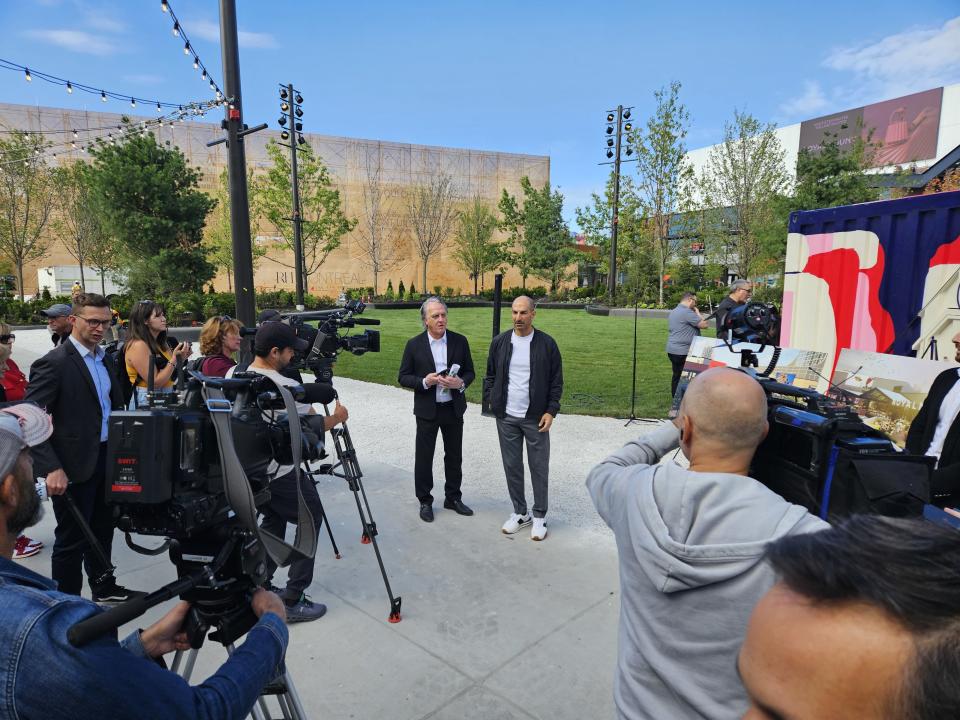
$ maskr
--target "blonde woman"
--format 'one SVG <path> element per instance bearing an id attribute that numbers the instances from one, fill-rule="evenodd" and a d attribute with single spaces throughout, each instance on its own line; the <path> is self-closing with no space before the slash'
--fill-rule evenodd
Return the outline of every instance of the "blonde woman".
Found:
<path id="1" fill-rule="evenodd" d="M 203 358 L 197 369 L 204 375 L 214 377 L 226 377 L 227 371 L 237 363 L 231 356 L 240 349 L 241 339 L 240 331 L 242 327 L 240 322 L 227 316 L 216 316 L 207 320 L 201 331 L 199 340 L 201 353 Z"/>

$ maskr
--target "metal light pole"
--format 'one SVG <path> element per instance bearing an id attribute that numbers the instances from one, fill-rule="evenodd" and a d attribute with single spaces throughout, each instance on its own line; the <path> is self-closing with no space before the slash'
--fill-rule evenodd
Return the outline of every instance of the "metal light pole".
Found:
<path id="1" fill-rule="evenodd" d="M 237 318 L 246 326 L 253 327 L 255 320 L 255 302 L 245 152 L 243 140 L 242 104 L 236 12 L 236 0 L 220 0 L 220 26 L 225 95 L 229 99 L 224 124 L 227 133 L 229 193 L 231 204 L 231 224 Z"/>
<path id="2" fill-rule="evenodd" d="M 620 162 L 630 162 L 621 160 L 622 137 L 624 132 L 629 133 L 632 129 L 632 124 L 624 121 L 629 120 L 632 108 L 626 108 L 619 104 L 616 110 L 608 112 L 606 118 L 607 150 L 605 155 L 613 160 L 602 164 L 614 164 L 614 187 L 611 234 L 611 243 L 608 280 L 607 284 L 608 298 L 612 302 L 615 296 L 617 280 L 617 249 L 619 218 Z M 627 154 L 631 155 L 634 151 L 628 147 Z"/>
<path id="3" fill-rule="evenodd" d="M 286 112 L 286 120 L 289 124 L 291 135 L 285 129 L 280 136 L 285 139 L 290 136 L 292 213 L 293 231 L 293 247 L 295 259 L 295 270 L 296 306 L 298 311 L 304 311 L 304 290 L 305 286 L 304 263 L 302 244 L 302 221 L 299 190 L 297 156 L 298 134 L 298 125 L 302 127 L 295 114 L 300 104 L 295 102 L 296 95 L 292 83 L 282 86 L 281 93 L 281 110 Z"/>

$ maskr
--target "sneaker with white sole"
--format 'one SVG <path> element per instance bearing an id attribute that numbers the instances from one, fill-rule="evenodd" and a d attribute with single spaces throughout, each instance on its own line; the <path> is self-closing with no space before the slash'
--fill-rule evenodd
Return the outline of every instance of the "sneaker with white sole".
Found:
<path id="1" fill-rule="evenodd" d="M 513 534 L 517 532 L 522 528 L 531 524 L 532 520 L 530 515 L 521 515 L 513 513 L 503 525 L 502 528 L 502 533 L 507 534 Z"/>
<path id="2" fill-rule="evenodd" d="M 547 536 L 547 530 L 546 523 L 544 518 L 534 518 L 531 531 L 531 539 L 535 541 L 542 541 Z"/>
<path id="3" fill-rule="evenodd" d="M 33 540 L 25 535 L 20 535 L 16 541 L 12 558 L 18 560 L 30 557 L 39 553 L 43 546 L 42 542 Z"/>

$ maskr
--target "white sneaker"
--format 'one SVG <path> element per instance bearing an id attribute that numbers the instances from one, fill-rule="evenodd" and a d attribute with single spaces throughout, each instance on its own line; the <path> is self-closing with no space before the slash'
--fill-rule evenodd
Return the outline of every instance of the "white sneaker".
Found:
<path id="1" fill-rule="evenodd" d="M 533 525 L 531 531 L 531 539 L 535 541 L 541 541 L 546 537 L 547 533 L 546 523 L 544 518 L 533 518 Z"/>
<path id="2" fill-rule="evenodd" d="M 507 534 L 513 534 L 517 532 L 522 528 L 530 525 L 532 521 L 530 515 L 521 515 L 513 513 L 503 525 L 502 528 L 502 533 Z"/>

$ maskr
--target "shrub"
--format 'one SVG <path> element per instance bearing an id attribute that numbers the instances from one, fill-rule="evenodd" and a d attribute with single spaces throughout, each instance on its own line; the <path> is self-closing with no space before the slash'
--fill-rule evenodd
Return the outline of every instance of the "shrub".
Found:
<path id="1" fill-rule="evenodd" d="M 388 280 L 387 288 L 384 296 L 386 300 L 390 301 L 394 300 L 395 296 L 392 280 Z"/>
<path id="2" fill-rule="evenodd" d="M 397 297 L 398 300 L 403 300 L 405 296 L 405 288 L 403 280 L 401 279 L 398 284 Z"/>

